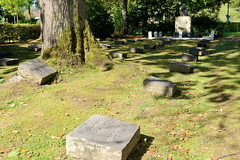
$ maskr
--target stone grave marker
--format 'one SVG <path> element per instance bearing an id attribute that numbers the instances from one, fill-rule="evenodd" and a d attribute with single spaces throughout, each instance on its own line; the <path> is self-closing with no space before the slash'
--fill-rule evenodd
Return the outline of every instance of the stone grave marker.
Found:
<path id="1" fill-rule="evenodd" d="M 156 49 L 156 45 L 152 45 L 146 44 L 144 45 L 144 49 Z"/>
<path id="2" fill-rule="evenodd" d="M 109 37 L 105 39 L 107 40 L 105 41 L 114 41 L 114 39 Z"/>
<path id="3" fill-rule="evenodd" d="M 104 116 L 97 115 L 93 115 L 79 126 L 69 133 L 66 137 L 66 154 L 71 157 L 84 159 L 95 160 L 126 160 L 128 156 L 138 142 L 140 138 L 140 126 L 126 122 L 121 121 L 117 120 Z"/>
<path id="4" fill-rule="evenodd" d="M 136 41 L 145 41 L 142 39 L 138 39 L 140 38 L 136 39 Z"/>
<path id="5" fill-rule="evenodd" d="M 29 50 L 34 51 L 41 51 L 42 47 L 35 45 L 30 45 L 28 46 Z"/>
<path id="6" fill-rule="evenodd" d="M 19 59 L 17 58 L 4 58 L 0 59 L 0 66 L 5 66 L 18 64 L 19 63 Z"/>
<path id="7" fill-rule="evenodd" d="M 154 41 L 154 42 L 156 46 L 157 47 L 164 46 L 164 42 Z"/>
<path id="8" fill-rule="evenodd" d="M 32 79 L 38 83 L 39 84 L 43 84 L 47 82 L 56 76 L 57 72 L 56 70 L 42 62 L 42 61 L 38 59 L 35 59 L 28 61 L 20 64 L 18 68 L 18 75 L 19 75 L 25 78 Z"/>
<path id="9" fill-rule="evenodd" d="M 169 81 L 160 79 L 156 77 L 151 76 L 151 77 L 148 78 L 143 81 L 143 91 L 146 92 L 151 92 L 155 94 L 155 95 L 162 96 L 169 96 L 169 97 L 174 95 L 177 90 L 177 84 Z"/>
<path id="10" fill-rule="evenodd" d="M 171 44 L 171 40 L 167 39 L 165 39 L 161 41 L 165 44 L 163 45 L 170 45 Z"/>
<path id="11" fill-rule="evenodd" d="M 169 71 L 172 72 L 188 73 L 192 73 L 194 69 L 194 67 L 193 67 L 189 64 L 176 61 L 171 61 L 169 65 Z"/>
<path id="12" fill-rule="evenodd" d="M 124 41 L 116 40 L 115 39 L 115 44 L 124 44 Z"/>
<path id="13" fill-rule="evenodd" d="M 4 58 L 5 57 L 9 57 L 7 56 L 12 55 L 12 52 L 7 50 L 0 50 L 0 57 Z"/>
<path id="14" fill-rule="evenodd" d="M 197 56 L 203 56 L 204 55 L 204 51 L 199 49 L 194 48 L 190 48 L 189 50 L 189 54 L 191 54 Z"/>
<path id="15" fill-rule="evenodd" d="M 193 61 L 197 62 L 198 60 L 198 56 L 192 55 L 193 54 L 183 53 L 182 56 L 182 61 L 186 62 Z"/>
<path id="16" fill-rule="evenodd" d="M 135 43 L 135 40 L 131 39 L 127 39 L 126 42 Z"/>
<path id="17" fill-rule="evenodd" d="M 115 58 L 121 58 L 122 59 L 127 58 L 127 53 L 115 52 L 110 52 L 109 55 L 110 57 Z"/>
<path id="18" fill-rule="evenodd" d="M 193 49 L 198 49 L 204 51 L 205 51 L 205 48 L 203 47 L 190 47 Z"/>
<path id="19" fill-rule="evenodd" d="M 103 43 L 99 43 L 100 45 L 100 47 L 104 48 L 111 49 L 111 45 Z"/>
<path id="20" fill-rule="evenodd" d="M 199 41 L 202 43 L 204 43 L 208 44 L 212 41 L 205 39 Z"/>
<path id="21" fill-rule="evenodd" d="M 130 52 L 135 53 L 143 53 L 143 49 L 141 48 L 130 47 Z"/>
<path id="22" fill-rule="evenodd" d="M 207 43 L 199 42 L 197 43 L 197 47 L 205 47 L 206 48 L 208 46 Z"/>

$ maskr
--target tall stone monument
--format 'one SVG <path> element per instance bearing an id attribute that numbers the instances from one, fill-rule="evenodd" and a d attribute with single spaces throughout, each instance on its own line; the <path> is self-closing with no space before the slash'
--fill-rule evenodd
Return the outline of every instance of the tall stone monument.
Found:
<path id="1" fill-rule="evenodd" d="M 191 35 L 191 17 L 189 16 L 187 16 L 187 9 L 184 5 L 181 10 L 180 16 L 179 16 L 175 18 L 175 32 L 174 37 L 179 37 L 180 34 L 182 39 L 182 37 L 190 37 Z"/>

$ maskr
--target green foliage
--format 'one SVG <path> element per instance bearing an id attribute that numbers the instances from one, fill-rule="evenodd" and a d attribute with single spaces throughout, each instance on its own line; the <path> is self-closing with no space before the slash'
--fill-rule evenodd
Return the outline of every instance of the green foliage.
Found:
<path id="1" fill-rule="evenodd" d="M 226 22 L 225 25 L 227 29 L 227 31 L 232 32 L 240 32 L 240 22 L 232 22 L 228 24 Z"/>
<path id="2" fill-rule="evenodd" d="M 95 37 L 104 38 L 108 37 L 109 36 L 113 33 L 114 29 L 113 23 L 111 19 L 110 15 L 105 8 L 103 4 L 100 0 L 88 0 L 87 3 L 87 7 L 89 19 L 89 23 L 91 27 L 91 29 Z"/>
<path id="3" fill-rule="evenodd" d="M 14 41 L 12 42 L 21 41 L 26 41 L 32 39 L 38 39 L 40 35 L 40 27 L 39 25 L 21 24 L 0 24 L 0 43 L 4 43 L 6 41 Z"/>
<path id="4" fill-rule="evenodd" d="M 215 35 L 219 36 L 223 33 L 225 29 L 225 25 L 216 18 L 207 16 L 200 16 L 198 17 L 193 17 L 192 20 L 192 29 L 195 35 L 196 34 L 200 33 L 204 36 L 209 36 L 209 35 L 212 29 L 213 31 L 214 29 Z"/>

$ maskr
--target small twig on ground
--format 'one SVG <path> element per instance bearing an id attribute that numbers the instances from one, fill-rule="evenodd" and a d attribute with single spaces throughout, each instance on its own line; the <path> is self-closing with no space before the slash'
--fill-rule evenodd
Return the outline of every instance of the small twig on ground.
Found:
<path id="1" fill-rule="evenodd" d="M 230 154 L 219 157 L 218 160 L 219 160 L 225 157 L 237 155 L 238 151 L 237 153 Z"/>

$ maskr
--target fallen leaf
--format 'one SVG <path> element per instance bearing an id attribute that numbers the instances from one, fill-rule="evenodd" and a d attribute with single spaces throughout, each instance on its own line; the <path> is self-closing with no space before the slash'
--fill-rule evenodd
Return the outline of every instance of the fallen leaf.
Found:
<path id="1" fill-rule="evenodd" d="M 218 160 L 218 157 L 212 156 L 211 155 L 211 159 L 214 160 Z"/>
<path id="2" fill-rule="evenodd" d="M 197 153 L 195 152 L 193 152 L 193 154 L 196 158 L 197 157 Z"/>
<path id="3" fill-rule="evenodd" d="M 147 151 L 148 154 L 152 155 L 158 151 L 156 150 L 152 151 Z"/>
<path id="4" fill-rule="evenodd" d="M 172 126 L 168 127 L 169 130 L 173 130 L 175 127 L 176 126 Z"/>
<path id="5" fill-rule="evenodd" d="M 169 155 L 167 160 L 171 160 L 175 157 L 171 154 Z"/>
<path id="6" fill-rule="evenodd" d="M 30 154 L 25 157 L 27 158 L 31 158 L 32 156 L 32 154 Z"/>

